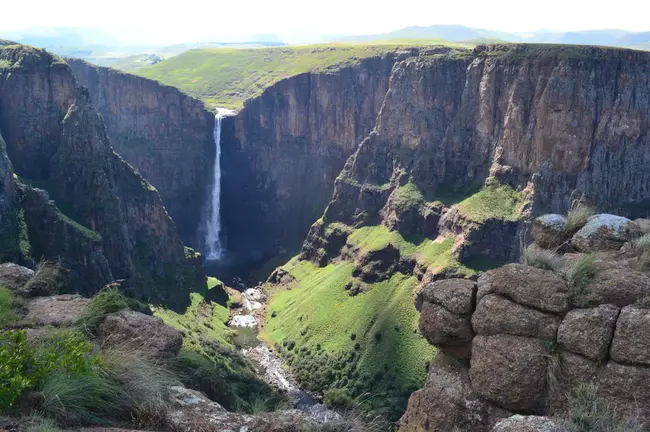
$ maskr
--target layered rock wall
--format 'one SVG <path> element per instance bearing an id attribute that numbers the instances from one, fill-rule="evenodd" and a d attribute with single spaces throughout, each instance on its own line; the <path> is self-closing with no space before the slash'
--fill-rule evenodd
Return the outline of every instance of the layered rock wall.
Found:
<path id="1" fill-rule="evenodd" d="M 358 65 L 327 72 L 301 74 L 281 81 L 266 90 L 257 98 L 247 101 L 244 108 L 237 116 L 224 120 L 222 140 L 222 214 L 229 250 L 243 253 L 258 252 L 262 253 L 298 247 L 313 222 L 323 211 L 331 197 L 335 179 L 358 144 L 373 128 L 387 90 L 394 59 L 393 55 L 361 60 Z"/>
<path id="2" fill-rule="evenodd" d="M 200 288 L 204 282 L 202 270 L 193 265 L 194 253 L 185 249 L 155 189 L 114 152 L 101 119 L 91 105 L 87 91 L 78 86 L 68 64 L 44 51 L 16 45 L 3 48 L 0 52 L 0 126 L 14 170 L 23 181 L 48 191 L 50 196 L 66 215 L 83 225 L 82 230 L 67 231 L 53 227 L 37 226 L 38 217 L 29 217 L 40 213 L 43 217 L 41 225 L 49 221 L 55 224 L 66 222 L 50 205 L 47 195 L 26 191 L 27 236 L 37 236 L 38 252 L 47 257 L 58 255 L 69 259 L 74 232 L 96 232 L 86 237 L 88 243 L 72 255 L 80 258 L 80 251 L 85 250 L 90 254 L 84 259 L 92 262 L 95 251 L 107 260 L 111 270 L 85 262 L 86 267 L 78 268 L 80 275 L 93 268 L 98 271 L 87 279 L 99 283 L 92 286 L 78 286 L 74 289 L 90 294 L 101 289 L 106 278 L 126 279 L 126 287 L 143 300 L 164 303 L 181 308 L 189 302 L 189 289 Z M 49 243 L 42 233 L 47 233 L 58 240 Z M 100 241 L 101 247 L 91 246 Z"/>
<path id="3" fill-rule="evenodd" d="M 134 167 L 156 188 L 184 240 L 193 244 L 206 196 L 206 187 L 210 185 L 215 151 L 213 135 L 214 114 L 207 111 L 202 102 L 184 94 L 176 88 L 159 84 L 155 81 L 121 72 L 111 68 L 98 67 L 78 59 L 66 59 L 79 83 L 89 90 L 91 102 L 102 118 L 113 147 L 126 161 Z"/>

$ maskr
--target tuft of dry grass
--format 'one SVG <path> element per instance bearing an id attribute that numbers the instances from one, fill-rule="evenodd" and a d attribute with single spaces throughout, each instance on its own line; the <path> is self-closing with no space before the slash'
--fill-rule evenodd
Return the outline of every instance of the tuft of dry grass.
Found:
<path id="1" fill-rule="evenodd" d="M 587 222 L 590 217 L 595 214 L 595 210 L 591 207 L 583 204 L 578 204 L 573 208 L 569 211 L 566 217 L 565 228 L 568 233 L 572 234 L 576 232 L 582 228 Z"/>
<path id="2" fill-rule="evenodd" d="M 561 258 L 556 252 L 529 245 L 524 251 L 522 258 L 522 262 L 528 266 L 535 267 L 542 269 L 556 271 L 560 266 Z"/>

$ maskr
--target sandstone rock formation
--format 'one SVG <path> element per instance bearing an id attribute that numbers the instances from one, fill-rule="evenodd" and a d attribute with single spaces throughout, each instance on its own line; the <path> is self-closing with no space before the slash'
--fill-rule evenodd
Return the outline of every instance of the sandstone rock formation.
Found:
<path id="1" fill-rule="evenodd" d="M 194 265 L 195 253 L 184 247 L 155 189 L 113 151 L 104 125 L 89 101 L 88 93 L 78 85 L 67 64 L 42 50 L 10 44 L 0 50 L 3 67 L 0 71 L 0 128 L 12 166 L 8 165 L 3 151 L 1 159 L 4 204 L 2 220 L 9 220 L 11 238 L 19 247 L 8 260 L 23 262 L 33 242 L 33 258 L 62 258 L 78 278 L 68 289 L 93 294 L 114 278 L 127 279 L 125 286 L 140 298 L 181 308 L 189 302 L 188 289 L 203 286 L 205 280 L 201 268 Z M 46 189 L 50 196 L 29 186 L 16 191 L 18 183 L 27 183 Z M 67 212 L 66 216 L 52 205 L 50 199 Z M 21 179 L 13 179 L 12 167 Z"/>
<path id="2" fill-rule="evenodd" d="M 401 430 L 446 430 L 461 423 L 451 423 L 474 415 L 484 420 L 461 429 L 472 431 L 560 431 L 559 425 L 547 418 L 518 416 L 507 418 L 510 413 L 558 416 L 567 416 L 570 394 L 581 384 L 595 385 L 607 409 L 615 410 L 617 415 L 634 417 L 650 423 L 650 395 L 646 390 L 650 385 L 650 312 L 647 301 L 650 295 L 650 275 L 630 268 L 638 266 L 640 252 L 610 241 L 613 237 L 610 230 L 595 230 L 590 240 L 601 252 L 589 261 L 592 267 L 586 281 L 573 278 L 570 268 L 587 255 L 566 254 L 563 268 L 555 272 L 518 264 L 509 264 L 482 274 L 476 283 L 469 281 L 443 280 L 429 284 L 416 300 L 416 305 L 421 306 L 420 329 L 423 335 L 441 350 L 432 364 L 425 387 L 411 396 L 408 408 L 401 421 Z M 536 236 L 547 246 L 557 246 L 556 242 L 538 231 Z M 591 221 L 612 220 L 611 215 L 596 215 Z M 630 226 L 631 221 L 621 218 L 618 226 Z M 448 374 L 450 361 L 454 366 L 453 380 Z M 571 244 L 585 232 L 566 241 Z M 577 296 L 587 298 L 587 302 L 576 301 Z M 445 389 L 455 388 L 453 397 Z M 476 296 L 468 296 L 473 286 Z M 545 222 L 558 218 L 542 217 Z M 467 286 L 467 290 L 458 290 L 458 286 Z M 635 225 L 626 233 L 638 230 Z"/>

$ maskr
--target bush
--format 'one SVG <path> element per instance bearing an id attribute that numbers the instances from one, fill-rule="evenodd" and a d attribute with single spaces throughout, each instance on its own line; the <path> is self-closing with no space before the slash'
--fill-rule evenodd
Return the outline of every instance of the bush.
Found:
<path id="1" fill-rule="evenodd" d="M 593 255 L 583 255 L 578 261 L 564 268 L 562 272 L 568 283 L 570 288 L 569 295 L 573 303 L 579 305 L 585 293 L 585 288 L 596 275 L 597 273 L 597 269 Z"/>
<path id="2" fill-rule="evenodd" d="M 10 409 L 21 394 L 32 385 L 32 380 L 29 374 L 29 367 L 31 363 L 27 343 L 26 336 L 24 331 L 0 331 L 0 412 L 6 412 Z"/>
<path id="3" fill-rule="evenodd" d="M 124 296 L 116 288 L 112 287 L 104 289 L 91 299 L 83 313 L 74 321 L 74 326 L 89 334 L 94 334 L 107 315 L 129 308 Z"/>
<path id="4" fill-rule="evenodd" d="M 19 321 L 20 317 L 16 310 L 20 305 L 20 301 L 16 297 L 13 292 L 3 287 L 0 287 L 0 328 L 10 326 Z"/>
<path id="5" fill-rule="evenodd" d="M 335 388 L 333 389 L 329 389 L 324 392 L 324 402 L 328 407 L 347 408 L 352 403 L 352 399 L 350 394 L 348 390 L 344 388 Z"/>
<path id="6" fill-rule="evenodd" d="M 637 239 L 635 243 L 637 248 L 638 248 L 644 251 L 650 251 L 650 232 L 649 234 L 645 234 L 641 237 Z"/>
<path id="7" fill-rule="evenodd" d="M 522 258 L 524 264 L 532 267 L 536 267 L 541 269 L 554 271 L 559 268 L 561 257 L 555 252 L 530 245 L 524 251 Z"/>
<path id="8" fill-rule="evenodd" d="M 41 262 L 37 265 L 35 275 L 24 285 L 24 290 L 32 296 L 46 296 L 56 294 L 65 290 L 67 279 L 66 271 L 59 261 L 52 261 L 50 260 Z"/>
<path id="9" fill-rule="evenodd" d="M 567 432 L 642 432 L 646 430 L 638 419 L 635 417 L 624 416 L 612 407 L 602 401 L 597 394 L 598 389 L 596 385 L 589 383 L 578 385 L 571 393 L 568 402 L 568 412 L 566 418 L 561 421 L 562 425 Z"/>
<path id="10" fill-rule="evenodd" d="M 589 217 L 595 214 L 594 208 L 582 204 L 578 204 L 572 209 L 568 213 L 566 219 L 565 225 L 565 229 L 568 233 L 572 234 L 576 232 L 582 228 L 586 224 Z"/>

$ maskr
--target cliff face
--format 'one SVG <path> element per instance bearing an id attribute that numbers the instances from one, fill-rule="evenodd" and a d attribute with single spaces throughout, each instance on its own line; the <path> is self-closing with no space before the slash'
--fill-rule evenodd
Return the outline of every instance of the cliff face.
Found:
<path id="1" fill-rule="evenodd" d="M 650 198 L 650 172 L 644 168 L 650 159 L 648 114 L 650 107 L 648 54 L 643 52 L 567 47 L 516 46 L 479 48 L 472 53 L 454 58 L 434 56 L 408 59 L 396 66 L 382 111 L 377 122 L 377 131 L 364 141 L 348 163 L 337 188 L 334 204 L 326 214 L 336 219 L 348 220 L 363 208 L 372 219 L 382 207 L 368 208 L 362 204 L 362 185 L 393 186 L 411 179 L 428 199 L 435 199 L 447 185 L 482 183 L 490 175 L 513 186 L 525 187 L 530 182 L 535 212 L 568 210 L 572 190 L 583 192 L 599 209 L 610 210 L 640 206 Z M 376 204 L 383 206 L 382 198 Z"/>
<path id="2" fill-rule="evenodd" d="M 213 137 L 214 115 L 205 109 L 203 103 L 184 94 L 175 88 L 162 85 L 154 81 L 121 72 L 110 68 L 98 67 L 77 59 L 66 59 L 79 83 L 89 90 L 91 102 L 101 115 L 113 147 L 127 162 L 136 168 L 158 191 L 166 207 L 176 224 L 182 238 L 187 242 L 194 243 L 205 194 L 205 188 L 210 182 L 214 158 L 214 142 Z"/>
<path id="3" fill-rule="evenodd" d="M 373 128 L 386 91 L 394 60 L 393 56 L 365 59 L 358 65 L 327 73 L 302 74 L 286 79 L 267 89 L 261 96 L 246 103 L 245 107 L 237 116 L 224 120 L 222 136 L 222 215 L 227 237 L 228 250 L 244 253 L 273 251 L 282 248 L 295 248 L 304 237 L 310 225 L 323 211 L 332 194 L 334 180 L 358 144 Z"/>
<path id="4" fill-rule="evenodd" d="M 114 152 L 101 119 L 91 105 L 86 90 L 79 87 L 67 64 L 43 51 L 21 46 L 8 46 L 0 52 L 0 128 L 6 142 L 8 155 L 17 174 L 25 181 L 48 191 L 50 196 L 26 187 L 21 196 L 27 234 L 40 256 L 64 258 L 79 273 L 88 276 L 85 282 L 75 288 L 86 293 L 96 292 L 108 279 L 126 279 L 126 286 L 142 299 L 183 307 L 189 300 L 188 291 L 205 283 L 202 271 L 194 266 L 194 253 L 185 249 L 155 189 Z M 49 202 L 50 197 L 65 211 L 66 217 Z M 74 241 L 77 234 L 84 238 L 84 246 Z M 67 215 L 89 229 L 68 222 Z M 60 224 L 70 225 L 76 234 L 71 234 Z"/>

